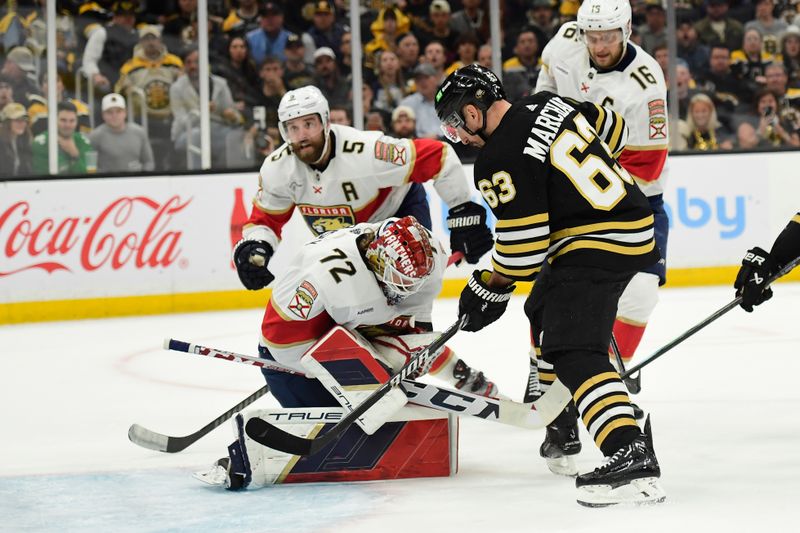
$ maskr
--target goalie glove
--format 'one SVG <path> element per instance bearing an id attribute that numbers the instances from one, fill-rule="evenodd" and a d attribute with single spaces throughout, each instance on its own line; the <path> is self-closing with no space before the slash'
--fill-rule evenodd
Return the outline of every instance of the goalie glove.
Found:
<path id="1" fill-rule="evenodd" d="M 447 224 L 450 234 L 450 246 L 452 252 L 462 252 L 467 262 L 471 264 L 477 263 L 481 257 L 493 247 L 494 243 L 493 234 L 486 224 L 486 211 L 482 206 L 470 201 L 451 208 L 448 213 Z"/>
<path id="2" fill-rule="evenodd" d="M 273 249 L 267 242 L 259 240 L 242 240 L 238 242 L 233 251 L 233 260 L 237 270 L 238 275 L 243 285 L 250 290 L 257 290 L 267 286 L 274 280 L 274 276 L 268 269 L 268 263 L 273 254 Z"/>
<path id="3" fill-rule="evenodd" d="M 770 299 L 773 294 L 771 288 L 766 286 L 768 278 L 777 271 L 777 266 L 770 254 L 759 247 L 749 249 L 744 257 L 734 284 L 737 296 L 741 296 L 740 306 L 747 312 L 752 312 L 754 307 Z"/>
<path id="4" fill-rule="evenodd" d="M 487 284 L 491 273 L 487 270 L 475 270 L 461 294 L 459 301 L 459 316 L 467 315 L 468 320 L 462 329 L 466 331 L 478 331 L 495 321 L 505 312 L 508 302 L 515 287 L 513 283 L 505 288 L 490 288 Z"/>

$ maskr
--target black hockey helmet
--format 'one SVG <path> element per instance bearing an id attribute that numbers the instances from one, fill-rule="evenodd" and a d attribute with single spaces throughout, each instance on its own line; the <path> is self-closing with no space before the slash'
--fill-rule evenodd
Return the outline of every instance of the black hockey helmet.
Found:
<path id="1" fill-rule="evenodd" d="M 435 96 L 435 107 L 437 115 L 442 123 L 442 128 L 447 138 L 454 142 L 460 142 L 456 130 L 460 127 L 472 135 L 478 135 L 484 138 L 482 133 L 486 123 L 486 112 L 493 102 L 506 98 L 505 92 L 498 78 L 491 70 L 477 64 L 473 64 L 462 67 L 450 74 L 440 86 Z M 482 111 L 484 126 L 478 132 L 473 132 L 465 127 L 465 121 L 462 112 L 463 106 L 468 104 L 474 105 Z"/>

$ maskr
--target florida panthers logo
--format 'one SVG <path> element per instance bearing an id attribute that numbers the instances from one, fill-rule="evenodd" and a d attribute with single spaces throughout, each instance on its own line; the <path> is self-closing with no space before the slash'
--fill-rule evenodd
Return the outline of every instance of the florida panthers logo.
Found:
<path id="1" fill-rule="evenodd" d="M 320 235 L 329 231 L 350 227 L 356 224 L 356 218 L 350 206 L 334 206 L 326 207 L 307 205 L 299 205 L 298 209 L 308 225 L 316 235 Z"/>

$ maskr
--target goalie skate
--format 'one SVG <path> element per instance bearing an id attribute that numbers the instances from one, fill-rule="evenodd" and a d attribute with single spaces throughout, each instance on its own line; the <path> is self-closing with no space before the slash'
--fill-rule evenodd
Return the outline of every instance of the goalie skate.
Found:
<path id="1" fill-rule="evenodd" d="M 643 434 L 627 445 L 615 452 L 603 465 L 591 472 L 578 476 L 575 483 L 578 491 L 577 503 L 590 507 L 603 507 L 620 504 L 651 504 L 663 502 L 667 496 L 659 482 L 660 468 L 654 452 L 650 430 L 650 422 L 648 417 Z"/>
<path id="2" fill-rule="evenodd" d="M 580 453 L 582 446 L 579 438 L 575 407 L 570 403 L 565 409 L 551 424 L 546 427 L 546 437 L 540 448 L 540 455 L 545 459 L 548 469 L 556 475 L 574 477 L 579 473 L 573 457 Z"/>

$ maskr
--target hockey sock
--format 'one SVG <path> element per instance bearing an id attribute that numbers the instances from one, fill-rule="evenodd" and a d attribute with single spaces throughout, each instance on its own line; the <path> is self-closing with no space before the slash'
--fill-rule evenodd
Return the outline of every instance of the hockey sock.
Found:
<path id="1" fill-rule="evenodd" d="M 573 395 L 573 399 L 583 422 L 598 447 L 605 456 L 609 456 L 641 434 L 634 415 L 626 389 L 618 374 L 602 352 L 578 351 L 570 351 L 556 354 L 548 354 L 548 359 L 553 361 L 556 374 Z"/>
<path id="2" fill-rule="evenodd" d="M 628 363 L 633 357 L 645 331 L 647 323 L 638 323 L 619 317 L 617 317 L 614 323 L 613 330 L 620 352 L 621 357 L 625 363 Z M 613 352 L 609 346 L 609 355 L 612 360 L 615 360 Z"/>

